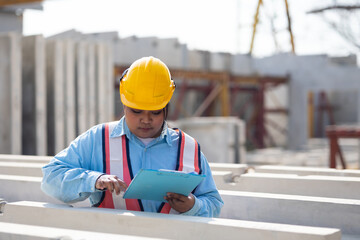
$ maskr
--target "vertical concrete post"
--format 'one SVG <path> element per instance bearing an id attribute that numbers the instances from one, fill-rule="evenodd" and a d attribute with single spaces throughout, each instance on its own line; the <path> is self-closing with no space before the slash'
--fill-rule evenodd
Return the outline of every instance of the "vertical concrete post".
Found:
<path id="1" fill-rule="evenodd" d="M 0 112 L 0 153 L 22 154 L 22 142 L 21 140 L 22 130 L 21 119 L 22 121 L 21 112 L 22 105 L 21 94 L 22 90 L 21 73 L 21 36 L 16 33 L 9 33 L 0 35 Z"/>
<path id="2" fill-rule="evenodd" d="M 105 52 L 106 68 L 106 72 L 107 86 L 108 86 L 106 95 L 108 99 L 108 120 L 106 121 L 111 121 L 115 120 L 115 94 L 114 69 L 113 57 L 112 48 L 110 44 L 106 44 L 108 45 L 105 45 Z"/>
<path id="3" fill-rule="evenodd" d="M 22 77 L 23 81 L 22 88 L 22 132 L 23 154 L 32 155 L 47 155 L 47 135 L 46 131 L 47 126 L 46 115 L 46 88 L 45 55 L 45 41 L 43 37 L 38 35 L 39 36 L 30 36 L 22 38 Z"/>
<path id="4" fill-rule="evenodd" d="M 109 121 L 108 116 L 108 98 L 106 95 L 108 87 L 107 81 L 106 70 L 105 52 L 104 45 L 100 43 L 98 43 L 96 47 L 97 75 L 97 79 L 98 87 L 97 85 L 98 97 L 97 119 L 97 123 L 101 123 Z"/>
<path id="5" fill-rule="evenodd" d="M 76 136 L 76 113 L 75 82 L 75 45 L 74 41 L 69 39 L 64 41 L 64 67 L 65 87 L 64 91 L 65 105 L 65 145 L 68 145 Z"/>
<path id="6" fill-rule="evenodd" d="M 87 112 L 87 84 L 86 73 L 87 75 L 86 68 L 86 42 L 78 42 L 76 46 L 76 86 L 77 84 L 76 92 L 77 106 L 76 110 L 77 114 L 77 134 L 79 135 L 87 130 L 87 117 L 88 119 Z"/>
<path id="7" fill-rule="evenodd" d="M 46 71 L 47 79 L 47 115 L 48 145 L 48 154 L 53 155 L 57 153 L 62 150 L 65 146 L 65 120 L 64 116 L 65 112 L 64 88 L 65 84 L 64 75 L 64 50 L 63 41 L 57 40 L 48 40 L 46 46 L 46 54 L 47 58 L 46 61 L 47 67 Z"/>
<path id="8" fill-rule="evenodd" d="M 97 99 L 97 84 L 95 60 L 95 44 L 93 43 L 89 43 L 88 46 L 88 60 L 87 64 L 88 68 L 88 77 L 87 81 L 88 87 L 88 98 L 87 102 L 88 112 L 88 128 L 92 127 L 93 126 L 97 123 L 96 118 L 97 106 L 96 104 L 98 100 Z"/>

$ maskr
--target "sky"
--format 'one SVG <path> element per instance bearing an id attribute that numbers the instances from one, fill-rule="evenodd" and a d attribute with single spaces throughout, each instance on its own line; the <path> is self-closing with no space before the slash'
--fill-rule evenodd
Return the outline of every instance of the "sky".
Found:
<path id="1" fill-rule="evenodd" d="M 24 35 L 42 34 L 46 37 L 69 30 L 74 29 L 83 33 L 106 32 L 118 32 L 120 38 L 132 36 L 145 37 L 176 38 L 190 49 L 206 50 L 214 52 L 228 52 L 234 54 L 247 54 L 249 51 L 255 12 L 258 0 L 130 0 L 46 0 L 43 5 L 43 11 L 33 10 L 26 10 L 24 14 Z M 359 50 L 347 43 L 338 33 L 334 32 L 328 24 L 324 22 L 320 16 L 305 13 L 310 10 L 327 6 L 337 1 L 335 0 L 288 0 L 294 38 L 296 55 L 325 54 L 333 56 L 345 56 L 351 54 L 356 54 L 360 57 Z M 258 26 L 253 49 L 253 56 L 258 57 L 268 56 L 281 52 L 290 52 L 291 48 L 284 0 L 263 0 L 263 4 L 260 9 L 260 21 Z M 273 25 L 277 32 L 274 39 L 271 24 L 271 15 L 273 20 Z"/>

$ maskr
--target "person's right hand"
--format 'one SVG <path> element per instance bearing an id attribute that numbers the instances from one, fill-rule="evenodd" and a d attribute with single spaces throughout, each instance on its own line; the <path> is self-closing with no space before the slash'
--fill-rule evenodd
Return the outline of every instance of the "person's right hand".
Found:
<path id="1" fill-rule="evenodd" d="M 128 186 L 127 185 L 124 181 L 120 179 L 115 175 L 109 175 L 105 174 L 105 175 L 100 176 L 97 180 L 95 185 L 96 189 L 103 190 L 108 189 L 109 191 L 113 193 L 115 191 L 117 195 L 119 195 L 121 191 L 125 191 L 126 190 Z"/>

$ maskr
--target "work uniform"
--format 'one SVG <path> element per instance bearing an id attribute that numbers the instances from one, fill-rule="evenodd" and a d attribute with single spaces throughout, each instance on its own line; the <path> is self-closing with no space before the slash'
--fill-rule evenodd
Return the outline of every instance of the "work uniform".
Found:
<path id="1" fill-rule="evenodd" d="M 41 188 L 47 194 L 67 203 L 71 203 L 84 200 L 89 197 L 91 203 L 95 206 L 101 205 L 104 199 L 104 192 L 95 188 L 96 179 L 106 172 L 106 145 L 105 124 L 100 124 L 90 129 L 72 142 L 69 147 L 65 149 L 56 155 L 49 164 L 43 167 L 43 180 Z M 132 176 L 135 176 L 140 169 L 167 169 L 174 170 L 178 169 L 180 131 L 177 131 L 167 127 L 166 122 L 160 135 L 145 146 L 141 140 L 131 133 L 127 126 L 124 118 L 122 118 L 109 133 L 110 142 L 112 138 L 125 137 L 128 145 L 128 153 Z M 217 190 L 213 180 L 210 168 L 204 155 L 199 150 L 198 172 L 207 176 L 196 188 L 193 193 L 195 197 L 195 203 L 192 209 L 182 214 L 187 215 L 210 217 L 217 217 L 223 204 L 223 202 Z M 141 206 L 141 210 L 149 212 L 160 212 L 164 204 L 162 202 L 149 200 L 139 200 Z"/>

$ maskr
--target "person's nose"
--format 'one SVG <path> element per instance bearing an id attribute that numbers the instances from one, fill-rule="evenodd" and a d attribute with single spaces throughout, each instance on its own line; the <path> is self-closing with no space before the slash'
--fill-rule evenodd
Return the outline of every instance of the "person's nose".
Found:
<path id="1" fill-rule="evenodd" d="M 144 113 L 142 117 L 142 122 L 145 124 L 147 124 L 151 123 L 152 119 L 151 117 L 151 113 L 149 112 L 144 112 Z"/>

